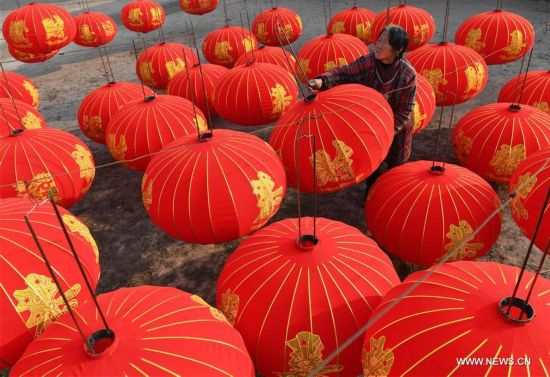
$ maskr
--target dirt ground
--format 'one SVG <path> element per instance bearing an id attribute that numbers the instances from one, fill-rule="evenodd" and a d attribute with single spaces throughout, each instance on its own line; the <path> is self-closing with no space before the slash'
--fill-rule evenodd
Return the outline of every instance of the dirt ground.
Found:
<path id="1" fill-rule="evenodd" d="M 148 284 L 173 286 L 199 295 L 211 304 L 215 299 L 215 283 L 224 262 L 240 241 L 204 246 L 185 243 L 171 238 L 151 223 L 142 205 L 140 186 L 142 174 L 118 165 L 98 169 L 91 191 L 70 210 L 87 224 L 100 249 L 101 277 L 98 294 L 122 287 Z M 44 115 L 49 126 L 70 131 L 85 141 L 91 147 L 97 166 L 113 161 L 105 146 L 92 142 L 81 133 L 76 120 L 76 110 L 86 94 L 106 82 L 98 51 L 94 49 L 87 49 L 71 44 L 59 55 L 44 63 L 36 64 L 5 63 L 4 68 L 30 77 L 39 86 L 41 97 L 40 112 Z M 117 21 L 119 28 L 117 37 L 108 48 L 112 68 L 117 81 L 138 82 L 135 73 L 135 59 L 130 45 L 136 35 L 120 26 L 119 11 L 126 1 L 88 0 L 91 10 L 106 12 Z M 550 53 L 550 36 L 543 27 L 550 20 L 550 2 L 543 0 L 504 1 L 503 9 L 520 14 L 530 20 L 537 32 L 531 70 L 549 69 Z M 365 231 L 364 210 L 358 205 L 363 193 L 363 184 L 336 193 L 318 197 L 318 215 L 341 221 Z M 176 0 L 159 0 L 168 14 L 163 31 L 166 40 L 187 43 L 183 36 L 183 22 L 193 19 L 199 43 L 208 32 L 225 24 L 221 5 L 215 12 L 199 18 L 187 15 L 180 10 Z M 509 64 L 489 67 L 489 84 L 477 98 L 457 106 L 451 123 L 448 110 L 443 117 L 443 127 L 454 126 L 463 115 L 482 104 L 496 102 L 500 87 L 519 72 L 520 60 Z M 482 259 L 520 266 L 529 242 L 520 232 L 511 218 L 509 208 L 505 208 L 501 235 L 491 252 Z M 278 5 L 294 9 L 301 15 L 305 32 L 294 45 L 297 52 L 306 41 L 324 32 L 324 17 L 321 0 L 280 1 Z M 469 16 L 496 8 L 496 1 L 455 0 L 451 6 L 448 39 L 452 41 L 458 25 Z M 439 114 L 439 109 L 429 127 L 414 137 L 412 160 L 431 159 Z M 438 0 L 421 0 L 408 3 L 430 11 L 436 21 L 437 31 L 431 42 L 440 42 L 443 25 L 445 3 Z M 271 221 L 297 216 L 296 191 L 289 189 L 278 213 Z M 232 25 L 239 25 L 239 12 L 243 7 L 243 0 L 227 0 L 227 6 Z M 370 0 L 356 3 L 379 13 L 387 6 L 388 1 Z M 251 17 L 268 6 L 268 2 L 248 0 L 247 4 Z M 455 161 L 450 147 L 446 158 L 444 144 L 449 132 L 445 129 L 442 133 L 439 159 L 447 158 L 451 162 Z M 28 1 L 2 0 L 2 21 L 9 10 Z M 332 14 L 353 5 L 353 1 L 332 1 Z M 396 260 L 395 265 L 402 279 L 411 271 L 411 267 Z M 255 128 L 245 128 L 267 139 L 270 132 L 270 126 Z M 75 15 L 81 12 L 77 1 L 60 2 Z M 312 214 L 312 197 L 305 195 L 303 201 L 305 214 Z M 541 255 L 537 250 L 529 262 L 528 269 L 534 270 Z M 3 40 L 0 45 L 1 61 L 11 60 Z M 158 43 L 159 33 L 153 32 L 145 36 L 149 44 Z M 501 185 L 498 189 L 501 199 L 506 200 L 507 187 Z M 550 259 L 543 268 L 546 278 L 550 277 Z M 214 127 L 232 126 L 218 118 Z"/>

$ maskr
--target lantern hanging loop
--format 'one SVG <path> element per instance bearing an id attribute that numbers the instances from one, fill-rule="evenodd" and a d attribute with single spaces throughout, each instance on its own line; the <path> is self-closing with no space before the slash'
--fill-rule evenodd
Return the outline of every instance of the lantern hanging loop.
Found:
<path id="1" fill-rule="evenodd" d="M 521 101 L 524 91 L 526 83 L 527 76 L 529 71 L 531 60 L 534 48 L 534 46 L 533 46 L 530 51 L 527 65 L 523 82 L 522 87 L 519 94 L 519 97 L 517 101 L 517 105 L 516 105 L 518 108 L 519 109 Z M 518 76 L 518 81 L 519 83 L 520 79 Z M 514 92 L 514 96 L 515 98 L 515 94 Z"/>
<path id="2" fill-rule="evenodd" d="M 230 26 L 229 25 L 229 20 L 227 10 L 226 0 L 222 0 L 223 2 L 223 6 L 225 22 L 226 27 Z"/>
<path id="3" fill-rule="evenodd" d="M 244 0 L 243 4 L 245 9 L 244 9 L 246 14 L 248 29 L 246 29 L 250 32 L 252 31 L 251 26 L 249 14 L 246 2 L 246 0 Z M 254 46 L 253 44 L 251 49 L 252 61 L 255 61 L 254 52 Z M 246 45 L 245 47 L 245 53 L 246 51 Z"/>
<path id="4" fill-rule="evenodd" d="M 107 80 L 107 83 L 112 83 L 116 82 L 108 54 L 108 53 L 106 48 L 104 44 L 103 46 L 99 46 L 98 50 L 100 55 L 101 60 L 104 70 L 104 74 Z M 102 48 L 104 49 L 104 53 L 102 53 Z"/>
<path id="5" fill-rule="evenodd" d="M 5 81 L 8 92 L 11 100 L 14 107 L 15 112 L 19 122 L 20 128 L 20 130 L 24 130 L 23 123 L 22 119 L 19 113 L 18 108 L 15 102 L 14 97 L 11 90 L 11 86 L 9 82 L 5 71 L 2 63 L 0 61 L 0 68 L 2 72 L 3 80 Z M 7 124 L 9 124 L 7 120 L 7 118 L 4 113 L 4 117 Z M 12 137 L 14 135 L 14 131 L 17 131 L 15 130 L 11 130 Z M 1 111 L 4 111 L 3 107 Z"/>
<path id="6" fill-rule="evenodd" d="M 449 157 L 449 147 L 451 143 L 452 129 L 452 125 L 454 114 L 456 103 L 456 92 L 453 92 L 453 101 L 451 107 L 451 112 L 449 120 L 449 125 L 447 128 L 448 131 L 447 138 L 445 145 L 444 155 L 442 167 L 443 171 L 445 168 L 445 164 L 446 164 Z"/>
<path id="7" fill-rule="evenodd" d="M 195 102 L 196 101 L 195 94 L 193 90 L 191 90 L 191 101 L 193 109 L 193 118 L 195 123 L 195 127 L 197 132 L 197 136 L 200 141 L 200 136 L 201 134 L 198 120 Z M 185 67 L 185 71 L 188 84 L 190 87 L 190 79 L 187 56 L 186 55 L 185 47 L 182 49 Z M 189 43 L 191 43 L 191 37 L 189 33 L 189 27 L 187 21 L 185 21 L 185 26 L 188 33 L 188 34 Z"/>
<path id="8" fill-rule="evenodd" d="M 245 31 L 243 19 L 243 12 L 242 8 L 239 12 L 241 30 L 243 45 L 244 43 L 244 53 L 246 65 L 248 65 L 254 62 L 254 51 L 253 53 L 254 47 L 254 42 L 250 42 L 252 43 L 251 50 L 251 55 L 252 59 L 251 61 L 248 59 L 247 44 L 248 39 L 245 33 Z M 246 11 L 247 16 L 248 18 L 248 12 Z M 246 2 L 245 5 L 246 7 Z"/>
<path id="9" fill-rule="evenodd" d="M 502 10 L 503 2 L 505 0 L 497 0 L 497 5 L 496 9 L 497 11 L 501 11 Z"/>
<path id="10" fill-rule="evenodd" d="M 444 26 L 442 36 L 442 40 L 440 44 L 446 44 L 447 42 L 447 35 L 449 19 L 450 11 L 450 4 L 451 0 L 446 0 L 446 4 L 444 20 Z"/>
<path id="11" fill-rule="evenodd" d="M 145 89 L 145 86 L 142 80 L 140 80 L 144 101 L 148 102 L 155 98 L 157 96 L 156 95 L 153 91 L 153 95 L 151 96 L 147 96 Z M 136 58 L 136 62 L 138 61 L 138 57 L 137 50 L 135 42 L 136 41 L 132 38 L 133 49 L 135 58 Z M 145 47 L 145 40 L 143 39 L 144 46 L 145 50 L 146 55 L 147 53 L 147 51 Z"/>

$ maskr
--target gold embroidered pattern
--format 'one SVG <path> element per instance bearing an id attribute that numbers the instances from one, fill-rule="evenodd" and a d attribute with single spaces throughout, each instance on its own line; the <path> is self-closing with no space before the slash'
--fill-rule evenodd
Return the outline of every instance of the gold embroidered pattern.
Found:
<path id="1" fill-rule="evenodd" d="M 105 32 L 105 36 L 108 38 L 110 38 L 114 33 L 115 35 L 115 30 L 114 26 L 111 21 L 105 21 L 107 22 L 102 22 L 101 25 L 102 27 Z"/>
<path id="2" fill-rule="evenodd" d="M 244 38 L 243 38 L 242 42 L 246 52 L 248 52 L 247 53 L 251 51 L 256 47 L 256 43 L 253 37 L 249 36 Z"/>
<path id="3" fill-rule="evenodd" d="M 287 96 L 287 92 L 283 86 L 277 83 L 275 87 L 271 88 L 271 94 L 273 107 L 272 114 L 280 114 L 288 108 L 291 104 L 292 96 Z"/>
<path id="4" fill-rule="evenodd" d="M 533 107 L 537 108 L 546 113 L 550 114 L 550 107 L 548 103 L 548 102 L 543 101 L 541 102 L 535 102 L 533 103 Z"/>
<path id="5" fill-rule="evenodd" d="M 72 157 L 78 165 L 80 169 L 80 178 L 85 179 L 89 183 L 92 181 L 95 175 L 95 167 L 93 161 L 91 152 L 82 146 L 77 144 L 75 146 L 76 150 L 71 153 Z"/>
<path id="6" fill-rule="evenodd" d="M 371 23 L 367 21 L 368 22 L 357 24 L 356 27 L 356 36 L 365 42 L 369 42 L 371 40 L 372 32 L 372 27 Z"/>
<path id="7" fill-rule="evenodd" d="M 414 121 L 413 132 L 417 132 L 422 126 L 423 121 L 427 118 L 427 114 L 422 113 L 421 114 L 419 105 L 415 100 L 414 109 L 413 107 L 414 117 Z"/>
<path id="8" fill-rule="evenodd" d="M 46 35 L 47 44 L 50 46 L 56 46 L 60 44 L 65 42 L 68 38 L 64 32 L 64 23 L 62 19 L 58 15 L 54 15 L 53 18 L 46 18 L 42 20 L 42 22 Z M 53 41 L 50 40 L 53 39 Z"/>
<path id="9" fill-rule="evenodd" d="M 82 236 L 85 240 L 87 242 L 91 245 L 95 256 L 95 263 L 99 263 L 99 253 L 97 245 L 89 230 L 79 219 L 74 216 L 65 213 L 62 217 L 64 224 L 68 227 L 71 232 L 76 233 Z"/>
<path id="10" fill-rule="evenodd" d="M 471 66 L 466 67 L 465 71 L 465 75 L 467 80 L 467 86 L 465 90 L 468 92 L 474 91 L 476 93 L 480 91 L 483 87 L 484 80 L 485 76 L 485 70 L 482 64 L 478 62 L 475 62 L 473 67 Z M 465 96 L 470 98 L 470 95 Z"/>
<path id="11" fill-rule="evenodd" d="M 465 46 L 469 47 L 479 52 L 484 48 L 487 46 L 484 42 L 480 41 L 482 32 L 480 28 L 476 29 L 471 29 L 468 33 L 465 42 Z"/>
<path id="12" fill-rule="evenodd" d="M 336 150 L 336 155 L 333 161 L 329 154 L 324 150 L 315 151 L 316 164 L 315 168 L 319 186 L 324 186 L 330 182 L 336 182 L 354 179 L 355 175 L 351 166 L 353 162 L 350 158 L 353 153 L 353 149 L 340 140 L 334 140 L 332 144 Z M 310 164 L 313 166 L 314 155 L 310 156 Z"/>
<path id="13" fill-rule="evenodd" d="M 414 25 L 414 35 L 413 37 L 415 45 L 420 45 L 426 41 L 428 41 L 427 40 L 429 36 L 429 27 L 427 23 L 419 25 Z"/>
<path id="14" fill-rule="evenodd" d="M 85 132 L 87 135 L 94 139 L 101 139 L 104 137 L 104 133 L 101 116 L 99 115 L 92 116 L 84 115 L 83 120 L 83 124 Z"/>
<path id="15" fill-rule="evenodd" d="M 159 6 L 158 6 L 150 9 L 151 17 L 152 17 L 151 21 L 152 25 L 157 26 L 163 23 L 163 9 Z"/>
<path id="16" fill-rule="evenodd" d="M 522 201 L 526 199 L 536 184 L 538 180 L 537 176 L 532 176 L 529 172 L 524 175 L 520 175 L 516 184 L 512 185 L 511 190 L 516 193 L 515 197 L 510 201 L 512 216 L 522 218 L 527 220 L 529 214 L 524 206 Z M 522 187 L 519 191 L 518 187 Z"/>
<path id="17" fill-rule="evenodd" d="M 262 23 L 259 23 L 257 27 L 256 36 L 262 43 L 266 41 L 267 41 L 267 34 L 265 25 L 262 21 Z"/>
<path id="18" fill-rule="evenodd" d="M 363 369 L 363 376 L 376 377 L 388 376 L 394 361 L 394 355 L 391 349 L 392 348 L 384 349 L 384 344 L 387 337 L 382 336 L 378 339 L 370 338 L 370 352 L 363 348 L 361 361 Z"/>
<path id="19" fill-rule="evenodd" d="M 40 173 L 33 177 L 32 181 L 27 185 L 26 189 L 26 193 L 30 194 L 34 199 L 41 200 L 48 199 L 51 195 L 55 203 L 60 204 L 61 200 L 56 184 L 52 177 L 50 173 Z"/>
<path id="20" fill-rule="evenodd" d="M 165 66 L 169 76 L 169 79 L 171 79 L 178 73 L 184 70 L 186 66 L 184 61 L 180 58 L 176 58 L 176 61 L 166 61 Z"/>
<path id="21" fill-rule="evenodd" d="M 87 43 L 91 43 L 96 42 L 96 40 L 94 34 L 90 29 L 90 25 L 86 24 L 82 24 L 80 27 L 80 39 Z"/>
<path id="22" fill-rule="evenodd" d="M 210 313 L 214 319 L 219 320 L 217 321 L 227 322 L 227 320 L 223 313 L 221 312 L 217 309 L 212 307 L 203 299 L 199 296 L 195 295 L 191 295 L 191 300 L 199 304 L 208 308 L 209 308 Z"/>
<path id="23" fill-rule="evenodd" d="M 335 22 L 334 22 L 331 28 L 331 32 L 334 34 L 344 33 L 345 31 L 345 23 L 342 21 L 337 21 Z"/>
<path id="24" fill-rule="evenodd" d="M 325 72 L 337 67 L 338 66 L 344 66 L 348 64 L 345 58 L 340 57 L 336 60 L 338 60 L 338 64 L 334 61 L 327 61 L 324 65 Z"/>
<path id="25" fill-rule="evenodd" d="M 231 293 L 230 289 L 227 289 L 226 292 L 221 295 L 221 299 L 220 310 L 225 316 L 228 321 L 231 325 L 234 325 L 237 316 L 240 299 L 238 295 Z"/>
<path id="26" fill-rule="evenodd" d="M 154 70 L 152 66 L 152 62 L 146 61 L 140 63 L 139 68 L 140 76 L 142 81 L 146 83 L 148 85 L 153 87 L 157 85 L 157 83 L 153 77 L 153 75 L 156 71 Z"/>
<path id="27" fill-rule="evenodd" d="M 310 70 L 309 65 L 310 59 L 298 59 L 298 64 L 302 68 L 298 70 L 298 74 L 301 80 L 305 81 L 307 80 L 307 76 L 311 73 L 311 68 Z"/>
<path id="28" fill-rule="evenodd" d="M 143 185 L 142 188 L 142 198 L 144 206 L 147 212 L 149 212 L 151 204 L 152 204 L 152 199 L 153 183 L 154 182 L 150 181 L 147 186 L 147 190 L 143 190 Z M 143 184 L 146 182 L 147 178 L 146 174 L 143 178 Z"/>
<path id="29" fill-rule="evenodd" d="M 504 175 L 509 176 L 526 157 L 525 145 L 519 144 L 513 147 L 506 144 L 500 145 L 500 150 L 496 151 L 494 156 L 492 160 L 490 161 L 490 165 L 493 166 L 495 171 L 497 175 Z"/>
<path id="30" fill-rule="evenodd" d="M 467 158 L 473 145 L 473 139 L 465 136 L 464 130 L 460 129 L 459 128 L 457 135 L 457 141 L 454 146 L 457 150 L 457 154 L 459 158 L 460 161 L 462 162 L 466 161 Z"/>
<path id="31" fill-rule="evenodd" d="M 464 220 L 460 220 L 458 226 L 451 224 L 448 232 L 445 236 L 451 240 L 444 248 L 449 252 L 453 251 L 461 242 L 472 234 L 473 230 L 469 223 Z M 484 247 L 484 243 L 466 243 L 458 249 L 454 251 L 452 256 L 447 261 L 458 261 L 467 258 L 472 258 L 476 256 L 477 252 Z"/>
<path id="32" fill-rule="evenodd" d="M 141 18 L 143 14 L 139 8 L 133 8 L 129 10 L 127 22 L 132 26 L 136 26 L 137 27 L 145 25 Z"/>
<path id="33" fill-rule="evenodd" d="M 444 78 L 443 72 L 439 68 L 432 70 L 423 70 L 422 75 L 427 79 L 434 90 L 434 93 L 437 101 L 443 101 L 443 92 L 439 88 L 440 85 L 448 85 L 448 80 Z"/>
<path id="34" fill-rule="evenodd" d="M 276 209 L 280 204 L 282 200 L 283 189 L 282 185 L 275 190 L 275 183 L 269 175 L 259 170 L 257 180 L 252 180 L 251 183 L 253 189 L 253 193 L 257 198 L 257 206 L 259 209 L 259 214 L 254 221 L 254 225 L 252 229 L 257 229 L 264 225 L 274 213 Z"/>
<path id="35" fill-rule="evenodd" d="M 14 47 L 18 49 L 28 48 L 33 46 L 33 43 L 29 41 L 26 35 L 29 31 L 25 24 L 24 20 L 19 20 L 17 21 L 12 21 L 9 26 L 8 34 L 11 41 Z"/>
<path id="36" fill-rule="evenodd" d="M 107 140 L 107 144 L 110 151 L 112 155 L 117 161 L 121 161 L 125 159 L 125 154 L 127 150 L 127 146 L 125 136 L 121 134 L 118 145 L 116 142 L 116 134 L 109 134 Z"/>
<path id="37" fill-rule="evenodd" d="M 25 129 L 33 129 L 42 128 L 42 123 L 40 119 L 36 115 L 29 111 L 27 111 L 25 115 L 22 119 L 22 122 Z"/>
<path id="38" fill-rule="evenodd" d="M 40 98 L 38 90 L 30 82 L 25 80 L 23 83 L 24 88 L 28 91 L 32 98 L 32 106 L 36 108 L 38 106 Z"/>
<path id="39" fill-rule="evenodd" d="M 215 47 L 214 55 L 216 56 L 217 60 L 221 62 L 228 63 L 233 61 L 233 59 L 229 53 L 233 50 L 228 41 L 222 41 L 220 42 L 216 42 Z"/>
<path id="40" fill-rule="evenodd" d="M 502 50 L 507 53 L 504 55 L 500 55 L 500 58 L 506 60 L 512 60 L 516 59 L 518 55 L 522 52 L 522 49 L 526 47 L 526 43 L 523 36 L 522 32 L 519 30 L 514 30 L 510 35 L 511 39 L 510 40 L 510 44 Z"/>

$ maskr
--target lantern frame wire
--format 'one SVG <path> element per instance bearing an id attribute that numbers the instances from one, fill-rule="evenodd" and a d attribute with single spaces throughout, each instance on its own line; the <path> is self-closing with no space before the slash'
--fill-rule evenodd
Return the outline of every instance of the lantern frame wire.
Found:
<path id="1" fill-rule="evenodd" d="M 521 101 L 524 92 L 525 86 L 526 85 L 527 75 L 529 71 L 531 60 L 534 48 L 534 44 L 530 52 L 523 82 L 522 87 L 519 94 L 519 98 L 517 100 L 517 107 L 519 110 Z M 516 91 L 514 93 L 514 97 L 516 97 Z M 520 80 L 518 77 L 518 85 Z M 520 77 L 521 75 L 521 68 L 520 70 Z M 522 67 L 523 65 L 523 60 L 522 62 Z M 517 84 L 516 86 L 516 90 L 517 90 Z M 522 57 L 525 58 L 525 55 Z"/>
<path id="2" fill-rule="evenodd" d="M 200 140 L 201 134 L 198 120 L 197 115 L 195 101 L 196 101 L 195 94 L 193 90 L 191 90 L 191 100 L 193 109 L 194 119 L 196 123 L 197 138 Z M 188 66 L 188 62 L 185 50 L 185 48 L 182 48 L 183 55 L 185 64 L 185 71 L 187 79 L 188 85 L 190 85 L 190 78 Z M 185 26 L 188 32 L 189 31 L 188 24 L 186 20 L 185 25 Z"/>

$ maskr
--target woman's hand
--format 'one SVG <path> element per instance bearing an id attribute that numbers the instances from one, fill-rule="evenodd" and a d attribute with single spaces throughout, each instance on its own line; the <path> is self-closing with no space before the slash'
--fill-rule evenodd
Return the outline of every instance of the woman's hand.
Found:
<path id="1" fill-rule="evenodd" d="M 310 79 L 307 84 L 312 88 L 315 89 L 319 89 L 322 87 L 323 83 L 322 79 Z"/>

